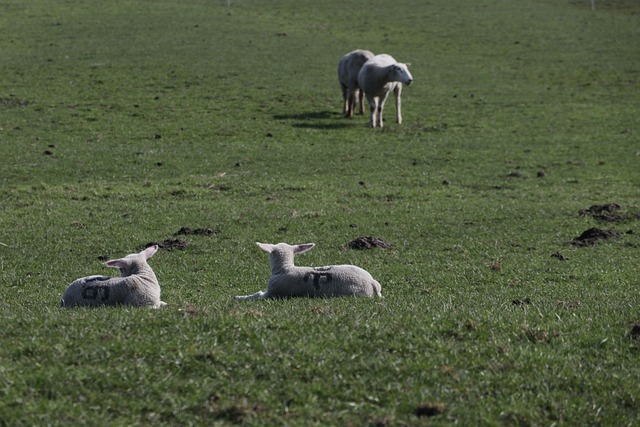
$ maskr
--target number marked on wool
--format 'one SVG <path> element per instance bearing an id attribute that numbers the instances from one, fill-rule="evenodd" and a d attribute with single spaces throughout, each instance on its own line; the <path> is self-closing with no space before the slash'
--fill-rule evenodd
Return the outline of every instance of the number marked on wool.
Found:
<path id="1" fill-rule="evenodd" d="M 322 267 L 320 268 L 316 268 L 312 271 L 305 274 L 303 279 L 306 284 L 310 279 L 313 281 L 313 285 L 316 290 L 320 289 L 321 280 L 325 284 L 331 282 L 333 278 L 331 273 L 326 272 L 332 268 L 330 267 Z"/>
<path id="2" fill-rule="evenodd" d="M 95 300 L 106 301 L 109 297 L 109 286 L 91 285 L 93 286 L 88 286 L 83 289 L 82 294 L 83 299 Z"/>

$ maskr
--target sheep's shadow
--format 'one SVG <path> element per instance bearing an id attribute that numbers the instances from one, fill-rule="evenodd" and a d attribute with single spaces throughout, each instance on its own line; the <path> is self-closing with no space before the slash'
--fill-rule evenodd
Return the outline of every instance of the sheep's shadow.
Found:
<path id="1" fill-rule="evenodd" d="M 332 120 L 343 117 L 341 113 L 326 110 L 324 111 L 319 111 L 305 112 L 297 114 L 279 114 L 273 115 L 273 118 L 277 120 L 295 121 L 298 123 L 293 123 L 292 126 L 298 128 L 330 129 L 338 129 L 350 127 L 350 123 L 346 122 L 338 123 Z"/>
<path id="2" fill-rule="evenodd" d="M 314 120 L 335 118 L 341 114 L 337 112 L 329 111 L 326 110 L 324 111 L 306 112 L 297 114 L 278 114 L 273 116 L 274 119 L 281 120 Z"/>

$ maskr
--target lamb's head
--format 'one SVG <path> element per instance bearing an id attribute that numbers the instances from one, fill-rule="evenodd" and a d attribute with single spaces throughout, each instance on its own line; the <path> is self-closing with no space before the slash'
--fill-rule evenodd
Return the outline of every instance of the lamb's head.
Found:
<path id="1" fill-rule="evenodd" d="M 158 245 L 153 245 L 138 253 L 130 254 L 125 257 L 120 259 L 110 260 L 104 263 L 105 266 L 119 269 L 122 277 L 130 276 L 139 272 L 144 266 L 148 267 L 147 260 L 153 256 L 158 251 Z"/>
<path id="2" fill-rule="evenodd" d="M 396 63 L 391 66 L 390 76 L 389 77 L 389 81 L 398 81 L 407 85 L 411 84 L 413 80 L 412 76 L 408 69 L 411 64 L 400 63 Z"/>
<path id="3" fill-rule="evenodd" d="M 286 243 L 272 244 L 268 244 L 256 242 L 256 243 L 261 249 L 269 254 L 272 272 L 276 272 L 287 267 L 294 267 L 293 259 L 295 254 L 303 253 L 311 249 L 315 246 L 315 243 L 304 244 L 300 245 L 290 245 Z"/>

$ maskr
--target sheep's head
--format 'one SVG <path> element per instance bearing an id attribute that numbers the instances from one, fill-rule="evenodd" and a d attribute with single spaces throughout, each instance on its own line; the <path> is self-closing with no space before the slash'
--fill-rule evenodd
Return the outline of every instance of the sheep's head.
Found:
<path id="1" fill-rule="evenodd" d="M 158 250 L 158 245 L 153 245 L 138 253 L 134 254 L 130 254 L 125 257 L 120 259 L 110 260 L 104 263 L 105 266 L 119 269 L 122 277 L 126 277 L 138 272 L 142 264 L 146 264 L 147 259 L 151 258 Z"/>
<path id="2" fill-rule="evenodd" d="M 303 253 L 311 249 L 315 246 L 315 243 L 311 243 L 298 245 L 290 245 L 286 243 L 272 244 L 268 244 L 256 242 L 259 247 L 270 255 L 270 263 L 272 271 L 276 271 L 285 266 L 293 266 L 293 258 L 295 254 Z"/>
<path id="3" fill-rule="evenodd" d="M 411 84 L 413 80 L 412 76 L 408 69 L 411 64 L 397 63 L 391 67 L 391 72 L 390 81 L 398 81 L 407 85 Z"/>

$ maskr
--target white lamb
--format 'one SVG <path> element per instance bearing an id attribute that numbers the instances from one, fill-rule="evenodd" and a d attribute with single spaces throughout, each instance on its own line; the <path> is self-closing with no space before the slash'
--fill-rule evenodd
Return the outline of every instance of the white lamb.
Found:
<path id="1" fill-rule="evenodd" d="M 158 308 L 167 304 L 160 300 L 160 287 L 158 281 L 147 260 L 157 252 L 159 246 L 153 245 L 139 253 L 127 255 L 126 257 L 105 262 L 106 266 L 120 269 L 121 277 L 114 277 L 97 275 L 81 278 L 76 280 L 68 286 L 61 299 L 60 307 L 93 306 L 104 306 L 125 305 Z"/>
<path id="2" fill-rule="evenodd" d="M 364 93 L 360 89 L 358 82 L 358 75 L 363 65 L 370 59 L 374 57 L 373 53 L 367 50 L 355 50 L 344 55 L 340 60 L 338 66 L 338 77 L 343 95 L 343 114 L 348 118 L 352 118 L 355 110 L 356 97 L 358 98 L 360 107 L 360 114 L 364 113 L 363 97 Z"/>
<path id="3" fill-rule="evenodd" d="M 256 243 L 260 248 L 270 254 L 270 262 L 272 275 L 268 282 L 266 292 L 260 291 L 252 295 L 235 297 L 240 300 L 254 300 L 272 298 L 299 297 L 319 297 L 352 296 L 381 297 L 381 286 L 367 271 L 352 265 L 337 265 L 313 268 L 309 267 L 294 267 L 294 255 L 306 252 L 314 247 L 314 243 L 293 246 L 285 243 L 280 243 L 276 245 L 270 244 Z"/>
<path id="4" fill-rule="evenodd" d="M 364 92 L 370 107 L 371 115 L 369 123 L 369 127 L 383 127 L 383 122 L 382 115 L 385 103 L 390 91 L 394 91 L 396 107 L 396 117 L 398 125 L 402 123 L 401 106 L 401 95 L 403 83 L 410 85 L 414 79 L 408 69 L 410 64 L 398 63 L 392 56 L 385 54 L 380 54 L 367 61 L 363 66 L 358 76 L 358 82 L 359 86 Z"/>

